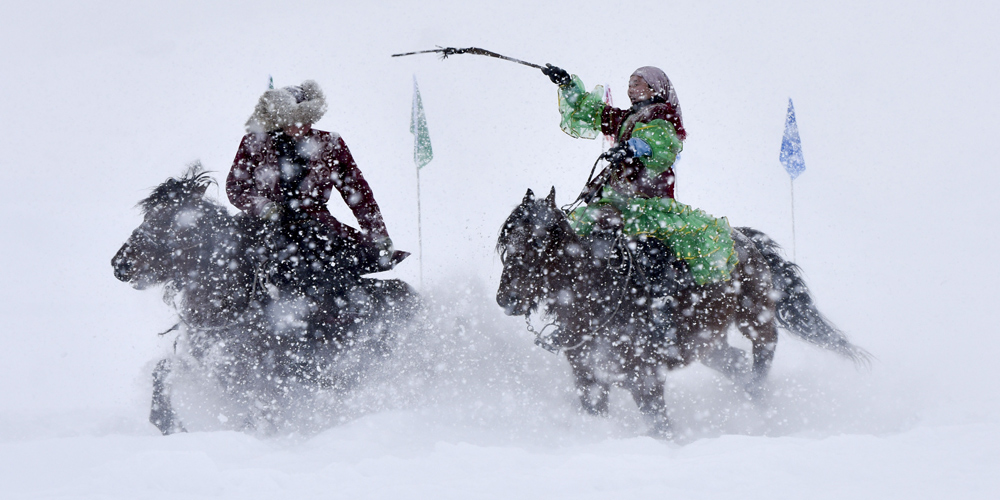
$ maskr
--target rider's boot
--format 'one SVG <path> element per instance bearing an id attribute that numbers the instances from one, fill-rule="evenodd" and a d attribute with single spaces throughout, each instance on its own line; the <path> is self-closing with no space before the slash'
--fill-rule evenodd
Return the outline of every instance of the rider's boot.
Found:
<path id="1" fill-rule="evenodd" d="M 662 297 L 671 296 L 676 297 L 679 292 L 694 285 L 695 281 L 686 262 L 675 254 L 671 248 L 656 238 L 641 235 L 629 241 L 637 268 L 652 297 Z"/>
<path id="2" fill-rule="evenodd" d="M 676 358 L 680 362 L 680 354 L 675 344 L 677 334 L 675 313 L 679 295 L 696 284 L 687 263 L 680 258 L 664 243 L 654 237 L 640 236 L 630 240 L 629 244 L 640 279 L 652 299 L 649 303 L 653 309 L 653 324 L 649 325 L 652 340 L 659 345 L 659 349 L 664 349 L 668 358 Z"/>

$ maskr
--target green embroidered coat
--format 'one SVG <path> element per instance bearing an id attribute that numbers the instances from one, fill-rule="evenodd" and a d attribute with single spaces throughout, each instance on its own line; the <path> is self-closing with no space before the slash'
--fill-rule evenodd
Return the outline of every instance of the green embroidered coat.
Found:
<path id="1" fill-rule="evenodd" d="M 639 103 L 627 110 L 614 108 L 603 103 L 603 87 L 599 86 L 587 93 L 580 78 L 574 75 L 571 84 L 559 88 L 559 106 L 562 130 L 573 137 L 593 139 L 600 133 L 612 135 L 621 143 L 633 137 L 643 139 L 650 147 L 651 155 L 626 160 L 614 172 L 600 199 L 569 214 L 571 223 L 580 235 L 590 234 L 609 204 L 622 215 L 623 231 L 631 236 L 650 235 L 666 243 L 678 256 L 686 261 L 698 285 L 729 280 L 738 260 L 727 219 L 715 217 L 674 200 L 674 174 L 672 166 L 683 147 L 682 141 L 686 136 L 678 109 L 664 100 Z"/>

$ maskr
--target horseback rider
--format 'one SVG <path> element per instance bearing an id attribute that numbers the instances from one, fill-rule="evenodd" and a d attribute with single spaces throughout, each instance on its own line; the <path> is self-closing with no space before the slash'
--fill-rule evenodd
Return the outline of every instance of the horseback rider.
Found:
<path id="1" fill-rule="evenodd" d="M 226 189 L 230 201 L 247 215 L 248 224 L 271 241 L 278 235 L 282 247 L 303 250 L 316 244 L 301 245 L 307 234 L 320 233 L 327 245 L 334 245 L 333 256 L 347 274 L 357 275 L 389 269 L 408 254 L 394 251 L 379 208 L 369 187 L 343 139 L 338 134 L 314 129 L 312 125 L 322 117 L 327 108 L 323 92 L 315 81 L 307 80 L 300 85 L 268 90 L 263 93 L 246 125 L 247 134 L 243 137 L 226 182 Z M 329 211 L 326 205 L 334 189 L 338 191 L 357 219 L 360 230 L 341 223 Z M 288 260 L 289 252 L 277 247 L 273 255 L 280 260 Z"/>
<path id="2" fill-rule="evenodd" d="M 559 105 L 562 116 L 561 129 L 572 137 L 595 138 L 598 131 L 617 140 L 617 144 L 604 155 L 613 163 L 609 172 L 611 181 L 608 185 L 621 194 L 630 197 L 674 197 L 675 176 L 672 166 L 682 149 L 686 135 L 678 99 L 670 80 L 662 70 L 649 66 L 639 68 L 630 76 L 628 94 L 633 106 L 627 109 L 616 108 L 603 103 L 603 88 L 599 86 L 594 92 L 587 93 L 580 78 L 550 64 L 544 71 L 552 81 L 560 86 Z M 585 189 L 591 198 L 601 193 L 600 176 Z"/>
<path id="3" fill-rule="evenodd" d="M 604 104 L 602 86 L 588 93 L 579 77 L 550 64 L 541 70 L 559 87 L 560 128 L 571 137 L 593 139 L 600 133 L 616 138 L 617 143 L 601 156 L 610 164 L 585 187 L 579 198 L 587 204 L 569 214 L 577 233 L 623 232 L 631 238 L 630 243 L 650 286 L 660 293 L 670 294 L 689 285 L 728 280 L 737 261 L 728 222 L 677 202 L 674 198 L 676 177 L 673 168 L 686 136 L 677 95 L 667 75 L 659 68 L 648 66 L 640 67 L 630 76 L 628 93 L 632 106 L 625 110 Z"/>

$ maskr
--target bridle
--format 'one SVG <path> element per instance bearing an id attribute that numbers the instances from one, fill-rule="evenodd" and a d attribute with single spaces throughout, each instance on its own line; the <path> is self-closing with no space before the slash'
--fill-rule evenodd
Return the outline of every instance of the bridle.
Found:
<path id="1" fill-rule="evenodd" d="M 578 343 L 572 346 L 561 346 L 556 339 L 562 330 L 555 320 L 542 327 L 541 331 L 537 331 L 530 322 L 530 310 L 524 315 L 527 330 L 535 336 L 534 344 L 554 354 L 579 348 L 588 340 L 585 336 Z M 545 332 L 550 326 L 556 329 L 551 333 L 546 336 Z"/>

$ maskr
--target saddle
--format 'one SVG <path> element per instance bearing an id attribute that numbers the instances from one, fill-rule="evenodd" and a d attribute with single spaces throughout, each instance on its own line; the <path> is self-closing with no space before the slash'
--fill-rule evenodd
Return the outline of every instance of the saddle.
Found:
<path id="1" fill-rule="evenodd" d="M 584 237 L 594 231 L 618 230 L 630 238 L 644 241 L 657 240 L 671 250 L 674 256 L 683 261 L 698 285 L 724 281 L 729 281 L 738 261 L 728 221 L 725 217 L 716 218 L 702 211 L 668 198 L 627 198 L 606 187 L 601 198 L 593 203 L 579 207 L 568 214 L 569 222 L 576 233 Z"/>
<path id="2" fill-rule="evenodd" d="M 635 278 L 638 284 L 646 288 L 652 297 L 660 297 L 676 295 L 679 291 L 697 284 L 686 261 L 678 256 L 676 252 L 665 242 L 655 237 L 646 234 L 628 235 L 620 213 L 611 206 L 606 205 L 589 214 L 593 217 L 590 230 L 585 237 L 591 239 L 594 249 L 606 248 L 606 251 L 595 251 L 595 255 L 604 254 L 610 256 L 613 252 L 612 247 L 617 244 L 622 246 L 626 258 L 630 260 L 635 272 Z"/>
<path id="3" fill-rule="evenodd" d="M 258 270 L 258 277 L 282 292 L 320 296 L 338 295 L 360 282 L 364 275 L 389 270 L 408 256 L 408 252 L 396 251 L 390 256 L 380 255 L 379 249 L 369 242 L 345 238 L 330 231 L 320 222 L 300 213 L 293 213 L 269 222 L 244 214 L 238 216 L 239 225 L 247 239 L 246 251 L 250 253 Z"/>

